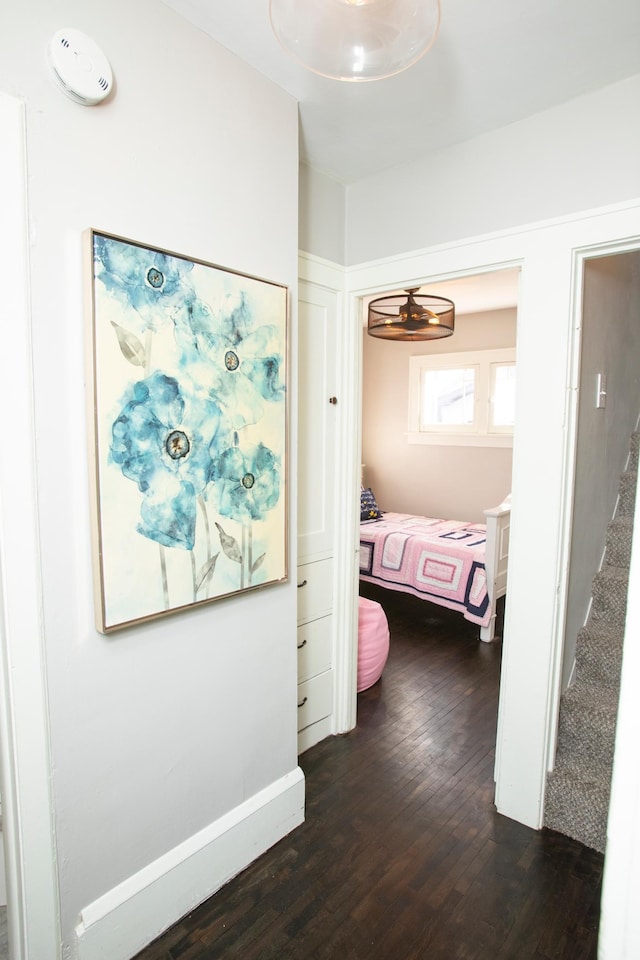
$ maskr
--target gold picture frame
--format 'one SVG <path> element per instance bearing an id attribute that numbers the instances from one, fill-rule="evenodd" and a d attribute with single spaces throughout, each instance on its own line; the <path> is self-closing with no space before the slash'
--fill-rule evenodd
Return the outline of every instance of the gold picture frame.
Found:
<path id="1" fill-rule="evenodd" d="M 88 341 L 90 464 L 92 489 L 96 629 L 104 633 L 287 579 L 287 365 L 288 291 L 286 286 L 93 229 L 86 233 L 91 325 Z"/>

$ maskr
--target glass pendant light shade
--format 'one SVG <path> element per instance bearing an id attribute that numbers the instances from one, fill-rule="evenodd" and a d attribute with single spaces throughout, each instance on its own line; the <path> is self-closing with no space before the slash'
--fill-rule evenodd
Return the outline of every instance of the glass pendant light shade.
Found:
<path id="1" fill-rule="evenodd" d="M 276 37 L 287 52 L 302 65 L 316 73 L 329 78 L 351 81 L 373 80 L 394 75 L 413 65 L 432 45 L 437 35 L 440 19 L 440 0 L 270 0 L 270 19 Z"/>
<path id="2" fill-rule="evenodd" d="M 416 341 L 443 338 L 454 334 L 455 305 L 450 299 L 442 297 L 418 293 L 419 288 L 411 288 L 404 291 L 409 296 L 393 295 L 378 298 L 371 301 L 368 308 L 368 334 L 379 338 L 406 341 Z"/>

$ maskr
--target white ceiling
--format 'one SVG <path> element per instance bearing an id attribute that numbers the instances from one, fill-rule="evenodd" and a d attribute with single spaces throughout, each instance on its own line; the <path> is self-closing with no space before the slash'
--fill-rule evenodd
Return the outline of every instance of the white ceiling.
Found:
<path id="1" fill-rule="evenodd" d="M 509 268 L 430 284 L 424 284 L 419 288 L 421 293 L 449 298 L 454 301 L 457 315 L 490 311 L 516 307 L 518 302 L 519 277 L 520 273 L 519 268 Z M 386 290 L 382 293 L 377 293 L 363 299 L 364 308 L 373 297 L 392 295 L 402 293 L 402 290 Z M 362 310 L 364 318 L 366 310 Z"/>
<path id="2" fill-rule="evenodd" d="M 302 159 L 345 185 L 380 171 L 511 123 L 640 72 L 640 0 L 480 0 L 443 0 L 440 33 L 430 52 L 408 71 L 386 80 L 360 83 L 333 81 L 312 74 L 290 60 L 271 33 L 267 0 L 165 0 L 166 3 L 299 100 Z"/>
<path id="3" fill-rule="evenodd" d="M 462 277 L 454 280 L 421 286 L 420 292 L 449 298 L 454 301 L 457 315 L 511 308 L 517 305 L 520 270 L 512 268 L 472 276 Z"/>

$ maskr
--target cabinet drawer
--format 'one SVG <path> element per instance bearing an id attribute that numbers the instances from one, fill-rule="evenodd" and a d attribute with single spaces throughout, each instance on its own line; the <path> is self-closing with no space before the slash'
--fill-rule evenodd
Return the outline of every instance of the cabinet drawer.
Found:
<path id="1" fill-rule="evenodd" d="M 327 670 L 332 666 L 332 632 L 333 616 L 327 616 L 299 625 L 297 632 L 298 660 L 298 683 L 302 682 Z"/>
<path id="2" fill-rule="evenodd" d="M 298 730 L 302 730 L 310 724 L 330 715 L 332 711 L 333 689 L 332 671 L 330 670 L 303 682 L 298 685 Z"/>
<path id="3" fill-rule="evenodd" d="M 298 732 L 298 751 L 299 755 L 303 753 L 311 747 L 332 734 L 332 718 L 329 716 L 309 725 Z"/>
<path id="4" fill-rule="evenodd" d="M 333 560 L 331 558 L 301 565 L 297 569 L 298 596 L 297 605 L 299 623 L 316 619 L 332 612 L 333 598 Z"/>

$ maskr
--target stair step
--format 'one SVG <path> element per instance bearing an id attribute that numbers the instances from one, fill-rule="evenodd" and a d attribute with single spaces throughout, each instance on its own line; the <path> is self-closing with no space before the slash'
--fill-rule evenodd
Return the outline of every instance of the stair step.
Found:
<path id="1" fill-rule="evenodd" d="M 606 782 L 593 778 L 590 772 L 578 763 L 570 763 L 563 765 L 557 765 L 555 770 L 548 776 L 546 792 L 544 826 L 562 833 L 601 853 L 605 852 L 610 789 L 610 780 Z"/>
<path id="2" fill-rule="evenodd" d="M 618 689 L 609 687 L 604 687 L 596 683 L 578 681 L 563 693 L 560 702 L 560 712 L 557 751 L 557 762 L 579 762 L 591 770 L 592 779 L 599 777 L 609 780 L 613 760 L 618 699 Z"/>
<path id="3" fill-rule="evenodd" d="M 590 618 L 585 626 L 579 631 L 576 643 L 576 674 L 579 682 L 583 681 L 618 687 L 621 669 L 624 634 L 620 627 L 601 620 Z"/>
<path id="4" fill-rule="evenodd" d="M 640 440 L 640 432 L 637 431 L 633 433 L 631 438 L 630 453 L 628 469 L 632 471 L 637 471 L 639 464 Z"/>
<path id="5" fill-rule="evenodd" d="M 637 485 L 637 470 L 627 470 L 621 475 L 619 489 L 619 497 L 618 506 L 616 512 L 616 517 L 625 516 L 633 516 L 635 508 L 635 500 Z"/>
<path id="6" fill-rule="evenodd" d="M 593 601 L 592 608 L 592 615 L 594 619 L 602 619 L 623 627 L 626 619 L 626 607 L 628 584 L 628 568 L 605 564 L 593 579 L 592 592 Z"/>
<path id="7" fill-rule="evenodd" d="M 628 568 L 630 564 L 631 549 L 633 537 L 633 516 L 617 516 L 608 524 L 606 541 L 605 564 Z"/>

